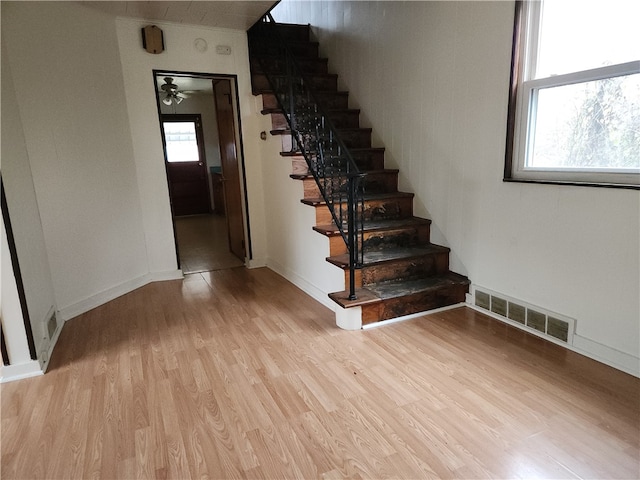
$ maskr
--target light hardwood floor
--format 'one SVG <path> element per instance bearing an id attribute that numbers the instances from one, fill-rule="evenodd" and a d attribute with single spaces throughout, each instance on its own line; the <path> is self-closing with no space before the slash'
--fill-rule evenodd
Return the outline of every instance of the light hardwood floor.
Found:
<path id="1" fill-rule="evenodd" d="M 238 268 L 188 276 L 185 280 L 151 284 L 70 321 L 64 327 L 46 376 L 1 385 L 2 479 L 251 478 L 640 478 L 640 380 L 497 322 L 470 309 L 462 308 L 366 331 L 346 332 L 335 328 L 333 314 L 270 270 Z"/>

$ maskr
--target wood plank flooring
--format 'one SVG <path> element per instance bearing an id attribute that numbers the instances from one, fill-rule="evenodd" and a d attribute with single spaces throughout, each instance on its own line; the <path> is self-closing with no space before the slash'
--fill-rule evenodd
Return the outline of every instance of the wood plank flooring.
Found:
<path id="1" fill-rule="evenodd" d="M 285 479 L 293 478 L 640 478 L 640 380 L 507 326 L 465 307 L 367 331 L 346 332 L 335 328 L 333 314 L 269 269 L 238 268 L 188 276 L 185 280 L 151 284 L 65 323 L 47 375 L 1 385 L 1 474 L 2 479 L 254 478 Z"/>

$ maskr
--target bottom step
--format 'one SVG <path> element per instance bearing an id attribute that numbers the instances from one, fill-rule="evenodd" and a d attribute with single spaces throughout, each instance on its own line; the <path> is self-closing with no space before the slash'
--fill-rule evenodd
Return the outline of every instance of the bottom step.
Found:
<path id="1" fill-rule="evenodd" d="M 456 304 L 464 301 L 470 282 L 467 277 L 451 272 L 445 274 L 416 279 L 390 281 L 364 287 L 356 290 L 357 300 L 348 300 L 348 291 L 332 293 L 329 297 L 344 308 L 362 306 L 362 324 L 371 323 Z"/>

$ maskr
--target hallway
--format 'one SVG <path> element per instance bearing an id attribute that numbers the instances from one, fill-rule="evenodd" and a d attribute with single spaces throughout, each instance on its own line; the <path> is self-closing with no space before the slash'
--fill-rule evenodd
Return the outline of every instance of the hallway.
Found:
<path id="1" fill-rule="evenodd" d="M 226 220 L 224 216 L 213 214 L 175 217 L 176 232 L 181 268 L 184 274 L 212 271 L 243 266 L 243 261 L 230 252 L 229 247 Z"/>

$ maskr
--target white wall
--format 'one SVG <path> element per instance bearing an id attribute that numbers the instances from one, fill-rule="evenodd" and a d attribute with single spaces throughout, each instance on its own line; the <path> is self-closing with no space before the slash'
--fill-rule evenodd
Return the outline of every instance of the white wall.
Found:
<path id="1" fill-rule="evenodd" d="M 292 164 L 290 158 L 280 156 L 281 148 L 281 137 L 268 135 L 267 141 L 263 143 L 265 199 L 265 211 L 268 216 L 268 266 L 283 276 L 333 311 L 336 306 L 327 294 L 345 289 L 343 271 L 325 261 L 329 253 L 329 240 L 312 229 L 316 224 L 314 208 L 300 203 L 304 195 L 302 182 L 288 177 L 292 172 Z M 262 116 L 263 130 L 267 132 L 272 129 L 270 116 Z"/>
<path id="2" fill-rule="evenodd" d="M 2 161 L 2 174 L 4 187 L 19 263 L 22 280 L 37 353 L 42 362 L 43 352 L 49 349 L 50 341 L 46 327 L 46 323 L 56 306 L 52 281 L 37 200 L 16 96 L 5 46 L 3 41 L 2 50 L 2 95 L 0 124 L 2 135 L 0 154 Z M 8 318 L 3 315 L 4 321 L 22 325 L 22 316 L 21 311 L 19 317 Z M 11 263 L 3 264 L 3 271 L 11 269 Z"/>
<path id="3" fill-rule="evenodd" d="M 260 115 L 256 111 L 255 99 L 251 93 L 246 32 L 240 31 L 172 24 L 156 23 L 163 30 L 166 48 L 162 54 L 148 54 L 141 46 L 140 29 L 149 23 L 130 19 L 121 18 L 117 20 L 118 41 L 128 109 L 144 224 L 150 268 L 152 272 L 170 269 L 175 261 L 175 251 L 160 132 L 157 115 L 153 70 L 237 75 L 238 83 L 245 165 L 253 255 L 251 266 L 264 265 L 267 257 L 266 230 L 263 196 L 262 167 L 259 134 Z M 195 49 L 194 42 L 198 37 L 208 42 L 208 49 L 202 53 Z M 215 52 L 215 45 L 227 45 L 231 47 L 232 55 L 220 55 Z"/>
<path id="4" fill-rule="evenodd" d="M 363 108 L 362 125 L 372 127 L 375 145 L 387 147 L 387 167 L 400 167 L 400 189 L 416 192 L 415 214 L 433 219 L 432 240 L 452 247 L 452 269 L 469 276 L 473 283 L 578 320 L 574 347 L 639 375 L 640 339 L 640 192 L 632 190 L 502 183 L 511 46 L 514 4 L 510 2 L 297 2 L 284 0 L 274 11 L 275 20 L 294 23 L 310 23 L 320 42 L 320 51 L 329 58 L 330 71 L 340 74 L 340 87 L 350 91 L 350 106 Z"/>
<path id="5" fill-rule="evenodd" d="M 152 280 L 179 277 L 155 97 L 152 68 L 193 72 L 233 74 L 238 76 L 254 255 L 252 267 L 266 263 L 266 237 L 263 211 L 261 162 L 254 97 L 250 94 L 246 32 L 175 25 L 164 25 L 167 53 L 151 56 L 141 48 L 140 27 L 147 22 L 121 20 L 75 2 L 2 2 L 3 67 L 2 76 L 12 80 L 17 101 L 14 115 L 20 118 L 24 132 L 23 155 L 15 157 L 21 178 L 11 178 L 8 183 L 17 185 L 32 180 L 35 197 L 29 199 L 26 225 L 33 230 L 41 218 L 42 240 L 37 258 L 24 260 L 37 263 L 46 257 L 50 270 L 34 268 L 41 277 L 34 285 L 50 277 L 50 291 L 34 302 L 39 318 L 52 296 L 64 320 L 72 317 Z M 193 47 L 193 39 L 206 38 L 210 47 L 208 54 L 199 54 Z M 228 56 L 215 55 L 216 44 L 231 45 L 233 54 Z"/>
<path id="6" fill-rule="evenodd" d="M 136 176 L 114 19 L 73 2 L 2 2 L 2 32 L 17 98 L 39 211 L 57 306 L 66 311 L 95 296 L 143 276 L 148 272 L 142 217 Z"/>

